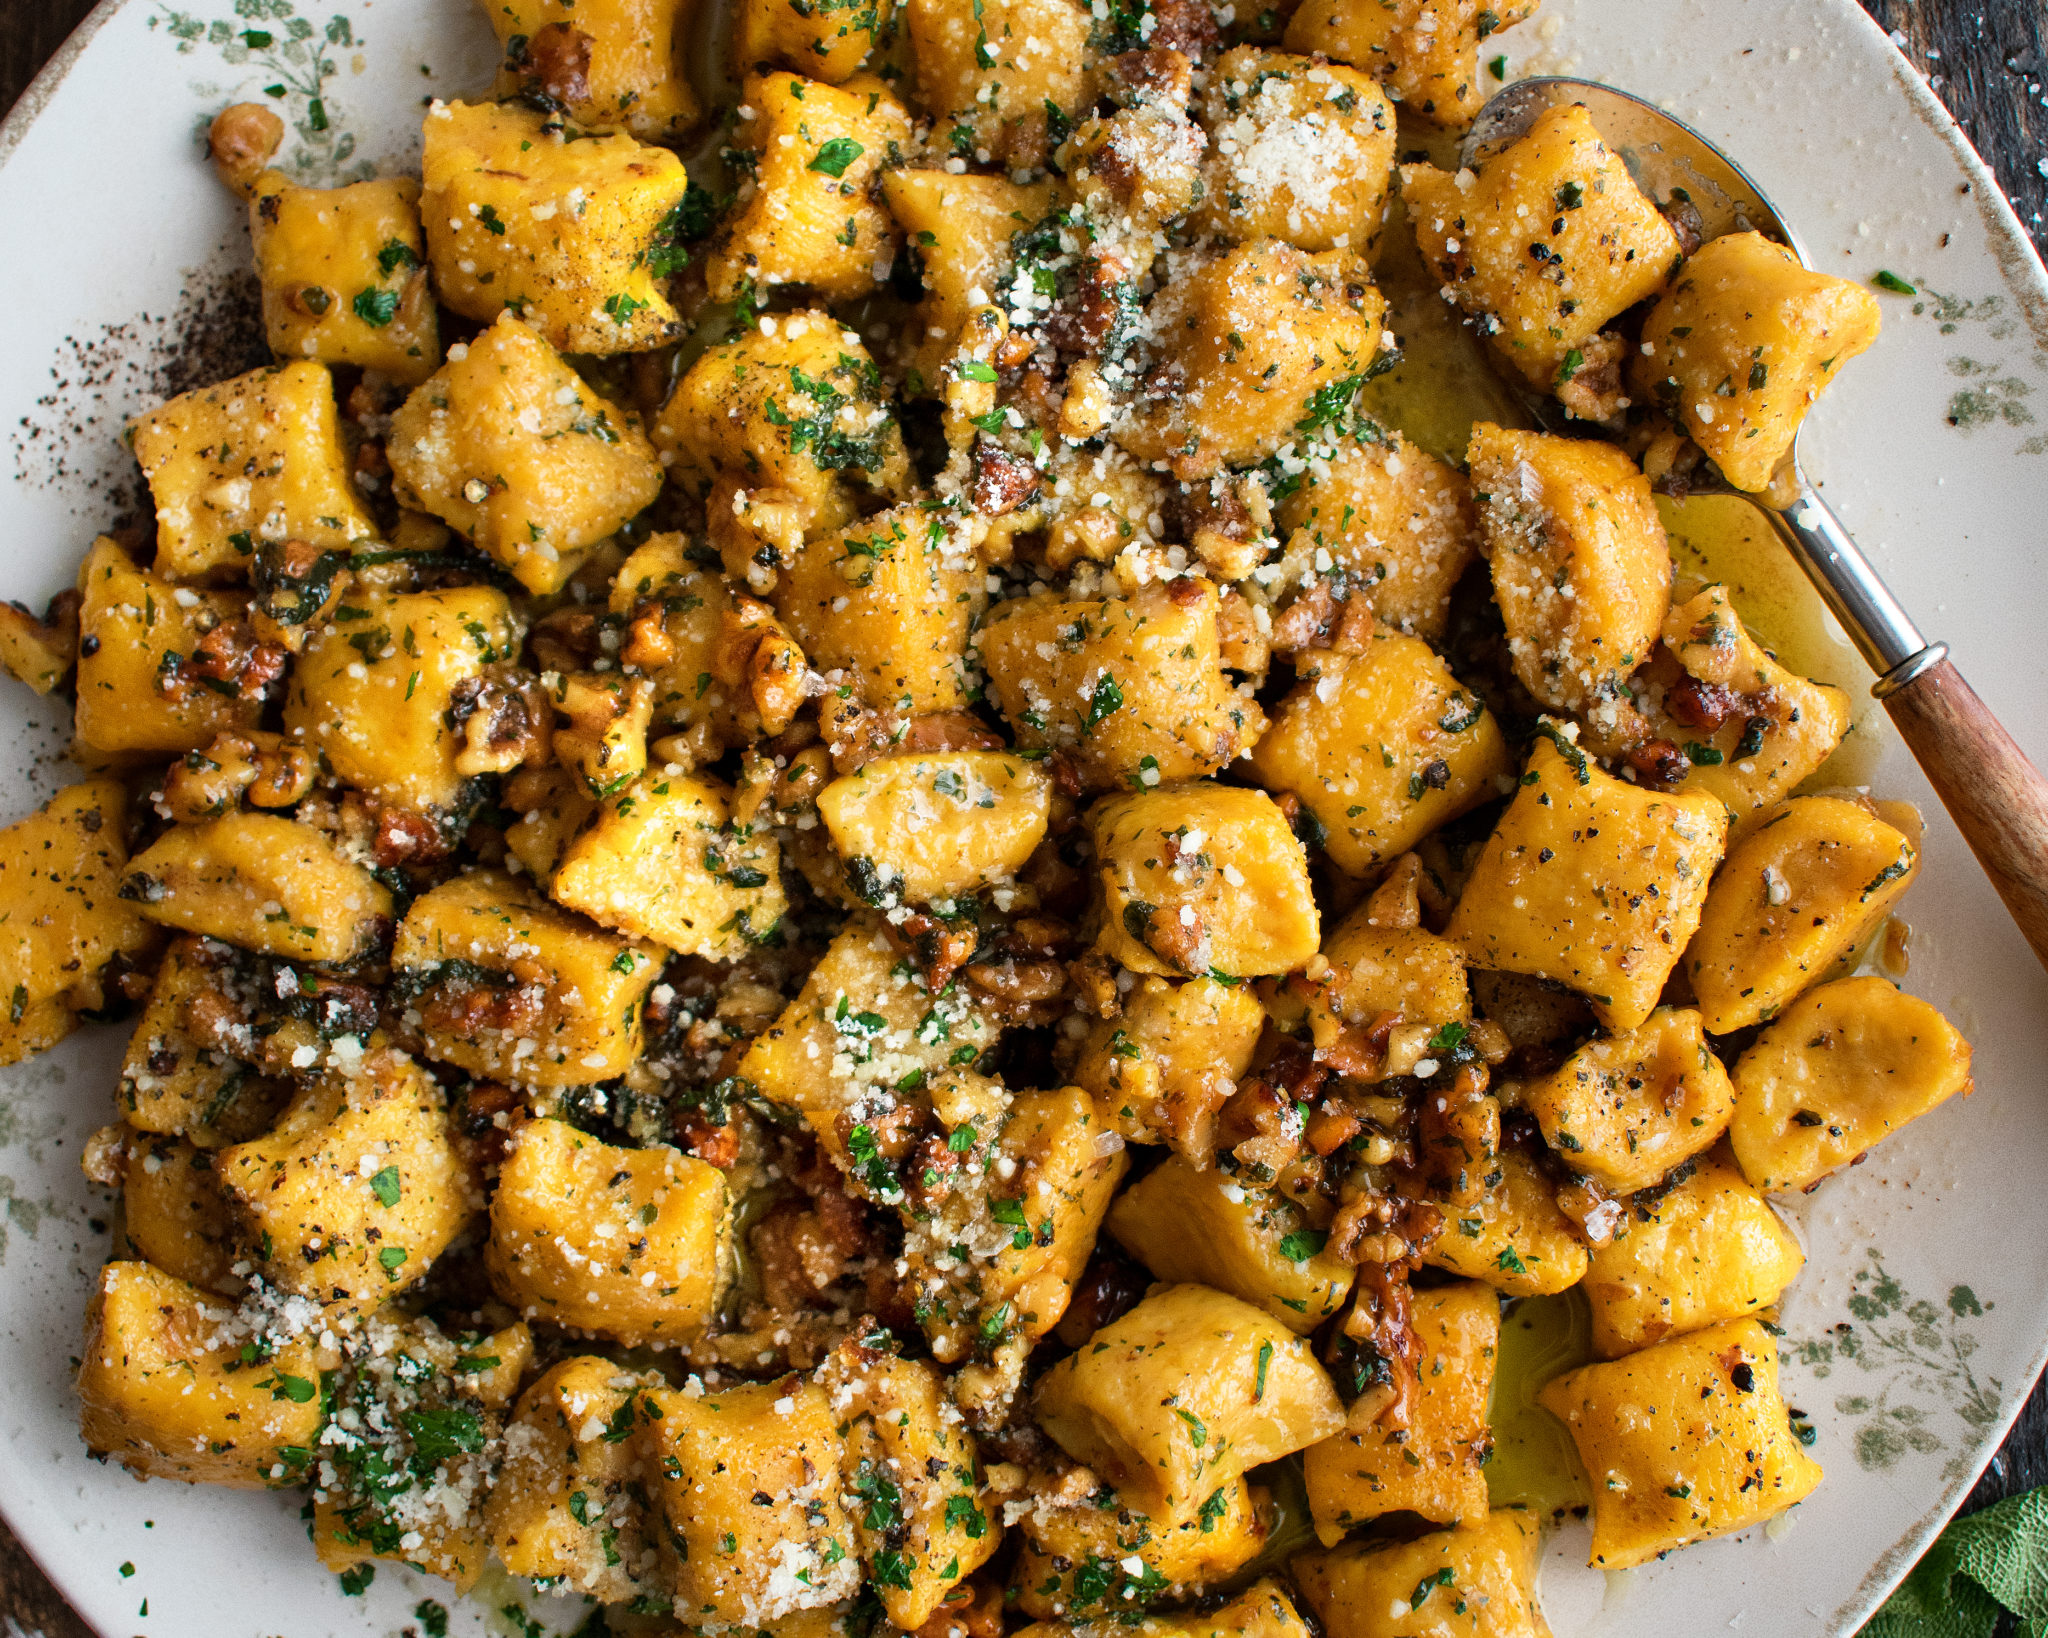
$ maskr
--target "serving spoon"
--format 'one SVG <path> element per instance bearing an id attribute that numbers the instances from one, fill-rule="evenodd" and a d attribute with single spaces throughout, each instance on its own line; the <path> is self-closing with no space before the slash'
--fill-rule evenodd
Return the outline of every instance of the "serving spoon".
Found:
<path id="1" fill-rule="evenodd" d="M 2048 782 L 1960 675 L 1943 642 L 1928 642 L 1799 466 L 1796 438 L 1789 464 L 1767 495 L 1737 490 L 1713 475 L 1690 491 L 1739 494 L 1761 510 L 1877 677 L 1870 690 L 1885 708 L 2038 958 L 2048 967 Z M 1583 103 L 1601 135 L 1654 203 L 1688 202 L 1699 214 L 1707 239 L 1729 231 L 1758 231 L 1786 245 L 1805 267 L 1812 264 L 1800 242 L 1756 183 L 1702 135 L 1655 105 L 1606 85 L 1570 76 L 1525 79 L 1497 93 L 1485 104 L 1461 148 L 1461 163 L 1476 168 L 1525 133 L 1542 112 L 1559 104 Z M 1530 404 L 1546 430 L 1585 435 L 1553 400 Z"/>

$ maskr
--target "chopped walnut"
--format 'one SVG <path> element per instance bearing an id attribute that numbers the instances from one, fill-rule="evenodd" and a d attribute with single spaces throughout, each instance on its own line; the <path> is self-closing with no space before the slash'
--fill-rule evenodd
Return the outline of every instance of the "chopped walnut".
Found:
<path id="1" fill-rule="evenodd" d="M 594 41 L 588 33 L 569 24 L 557 21 L 536 30 L 526 45 L 523 65 L 529 78 L 549 99 L 569 107 L 587 103 L 592 99 L 589 77 Z"/>

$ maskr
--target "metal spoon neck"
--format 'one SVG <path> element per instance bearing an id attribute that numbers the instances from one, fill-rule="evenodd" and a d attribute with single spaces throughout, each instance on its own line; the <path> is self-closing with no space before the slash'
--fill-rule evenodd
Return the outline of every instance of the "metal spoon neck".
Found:
<path id="1" fill-rule="evenodd" d="M 1903 686 L 1941 658 L 1946 646 L 1930 644 L 1888 588 L 1828 504 L 1801 473 L 1795 500 L 1785 509 L 1764 508 L 1799 565 L 1878 678 L 1875 691 L 1880 697 Z"/>

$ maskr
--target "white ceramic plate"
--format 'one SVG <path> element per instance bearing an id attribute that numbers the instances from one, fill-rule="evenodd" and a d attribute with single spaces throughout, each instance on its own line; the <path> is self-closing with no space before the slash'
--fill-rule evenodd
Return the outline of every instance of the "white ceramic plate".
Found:
<path id="1" fill-rule="evenodd" d="M 1540 19 L 1501 38 L 1515 72 L 1562 69 L 1608 80 L 1661 102 L 1728 146 L 1778 203 L 1824 270 L 1862 279 L 1887 268 L 1921 286 L 1921 300 L 1885 297 L 1885 332 L 1812 417 L 1802 452 L 1867 551 L 2038 761 L 2048 765 L 2047 593 L 2032 555 L 2048 502 L 2048 282 L 1992 180 L 1926 87 L 1851 0 L 1547 0 Z M 1782 1638 L 1850 1633 L 1912 1563 L 1997 1447 L 2048 1347 L 2048 982 L 1881 717 L 1875 787 L 1922 803 L 1931 817 L 1922 879 L 1904 907 L 1913 929 L 1911 987 L 1949 1012 L 1976 1044 L 1977 1088 L 1794 1207 L 1812 1259 L 1785 1305 L 1788 1398 L 1815 1421 L 1828 1482 L 1781 1527 L 1693 1549 L 1623 1578 L 1585 1571 L 1583 1525 L 1553 1539 L 1544 1575 L 1546 1609 L 1562 1638 L 1662 1630 Z M 279 85 L 296 128 L 285 157 L 314 181 L 415 164 L 421 99 L 477 91 L 496 55 L 480 13 L 452 0 L 106 0 L 0 131 L 0 222 L 7 222 L 6 323 L 0 326 L 0 429 L 10 481 L 0 492 L 0 593 L 37 604 L 69 580 L 90 537 L 134 492 L 137 474 L 116 438 L 125 417 L 174 384 L 164 371 L 190 332 L 220 325 L 222 278 L 247 264 L 240 215 L 204 165 L 198 135 L 220 105 Z M 394 1633 L 443 1584 L 385 1565 L 366 1597 L 346 1598 L 310 1554 L 294 1498 L 138 1483 L 88 1460 L 76 1432 L 71 1370 L 89 1278 L 106 1253 L 105 1202 L 77 1172 L 81 1140 L 109 1117 L 122 1031 L 100 1028 L 0 1077 L 0 1508 L 73 1603 L 106 1638 Z M 61 715 L 10 685 L 0 692 L 0 744 L 21 776 L 0 801 L 0 821 L 22 816 L 65 780 Z M 454 1612 L 453 1631 L 505 1630 L 506 1581 Z"/>

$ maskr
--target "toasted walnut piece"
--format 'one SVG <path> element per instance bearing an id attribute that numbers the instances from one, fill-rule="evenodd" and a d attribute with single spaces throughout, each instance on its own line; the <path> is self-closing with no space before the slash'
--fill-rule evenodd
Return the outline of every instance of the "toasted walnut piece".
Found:
<path id="1" fill-rule="evenodd" d="M 1619 415 L 1632 402 L 1623 390 L 1622 368 L 1627 348 L 1619 337 L 1605 332 L 1586 341 L 1580 349 L 1581 361 L 1560 370 L 1554 394 L 1573 417 L 1588 421 L 1608 421 Z"/>
<path id="2" fill-rule="evenodd" d="M 819 792 L 831 778 L 830 754 L 820 745 L 812 745 L 795 754 L 781 773 L 774 794 L 774 806 L 783 809 L 793 809 L 814 801 Z"/>
<path id="3" fill-rule="evenodd" d="M 248 621 L 236 618 L 221 621 L 199 638 L 189 659 L 160 667 L 155 683 L 156 691 L 166 700 L 179 704 L 192 698 L 196 687 L 239 700 L 258 700 L 283 676 L 290 658 L 284 650 L 258 640 Z"/>
<path id="4" fill-rule="evenodd" d="M 190 823 L 219 815 L 236 806 L 245 795 L 254 807 L 277 808 L 294 805 L 310 792 L 317 769 L 312 754 L 300 746 L 287 745 L 278 733 L 255 732 L 218 734 L 205 750 L 188 753 L 169 768 L 164 781 L 163 801 L 177 820 Z"/>
<path id="5" fill-rule="evenodd" d="M 686 729 L 660 737 L 649 744 L 650 764 L 665 769 L 672 766 L 679 771 L 686 772 L 716 761 L 723 752 L 723 744 L 710 720 L 701 719 Z"/>
<path id="6" fill-rule="evenodd" d="M 990 437 L 977 437 L 973 457 L 974 466 L 973 503 L 976 511 L 991 517 L 1003 516 L 1025 505 L 1037 495 L 1040 485 L 1038 470 L 1028 459 L 1012 454 Z"/>
<path id="7" fill-rule="evenodd" d="M 1652 738 L 1631 749 L 1624 758 L 1640 784 L 1653 788 L 1669 790 L 1677 788 L 1691 768 L 1690 762 L 1682 750 L 1669 738 Z"/>
<path id="8" fill-rule="evenodd" d="M 629 618 L 627 638 L 620 655 L 621 664 L 630 669 L 658 672 L 675 661 L 678 651 L 677 642 L 667 628 L 668 612 L 663 598 L 646 598 L 635 605 Z"/>
<path id="9" fill-rule="evenodd" d="M 1102 64 L 1106 91 L 1120 104 L 1127 107 L 1147 102 L 1164 102 L 1185 108 L 1192 91 L 1192 62 L 1189 54 L 1164 46 L 1123 53 Z"/>
<path id="10" fill-rule="evenodd" d="M 508 679 L 470 678 L 457 685 L 451 698 L 450 721 L 461 731 L 463 746 L 454 759 L 454 770 L 465 779 L 489 773 L 504 774 L 524 765 L 538 765 L 545 761 L 549 747 L 550 707 L 538 678 L 523 674 Z"/>
<path id="11" fill-rule="evenodd" d="M 1214 52 L 1220 41 L 1220 31 L 1215 11 L 1206 0 L 1156 0 L 1150 9 L 1155 26 L 1148 38 L 1149 50 L 1135 55 L 1151 57 L 1165 51 L 1176 51 L 1197 63 Z"/>
<path id="12" fill-rule="evenodd" d="M 1083 358 L 1075 361 L 1069 370 L 1059 412 L 1058 427 L 1062 437 L 1073 442 L 1080 442 L 1097 435 L 1107 426 L 1115 410 L 1114 396 L 1097 362 Z"/>
<path id="13" fill-rule="evenodd" d="M 569 24 L 557 21 L 534 32 L 527 46 L 526 66 L 542 91 L 556 101 L 569 105 L 590 101 L 590 71 L 594 41 L 588 33 Z"/>
<path id="14" fill-rule="evenodd" d="M 1130 269 L 1113 254 L 1104 253 L 1088 258 L 1080 267 L 1077 288 L 1052 311 L 1044 325 L 1044 333 L 1060 353 L 1092 356 L 1100 351 L 1120 316 L 1135 304 L 1135 286 L 1130 283 Z"/>
<path id="15" fill-rule="evenodd" d="M 218 175 L 226 185 L 245 200 L 254 196 L 256 180 L 280 147 L 285 133 L 284 122 L 275 112 L 259 104 L 243 102 L 229 106 L 214 118 L 209 129 L 209 150 Z"/>
<path id="16" fill-rule="evenodd" d="M 759 717 L 763 734 L 772 737 L 788 728 L 807 696 L 808 663 L 804 652 L 769 605 L 743 594 L 735 596 L 724 614 L 712 668 L 719 681 L 733 688 L 744 686 Z"/>

